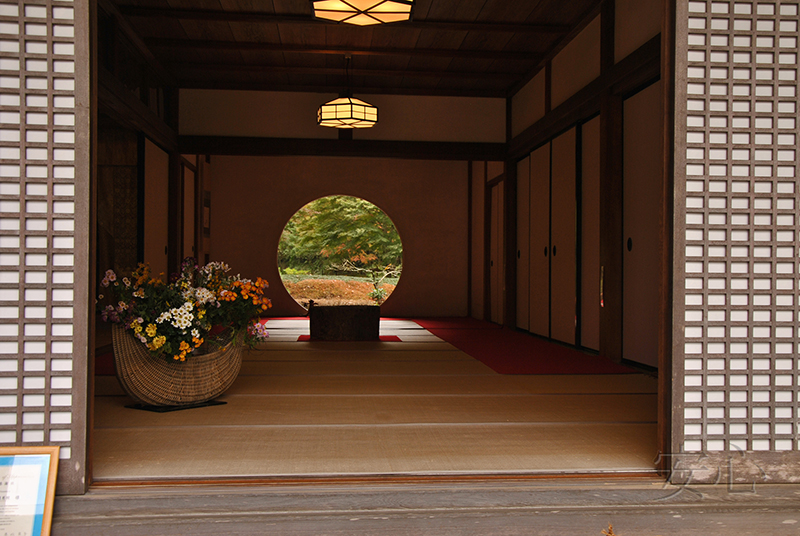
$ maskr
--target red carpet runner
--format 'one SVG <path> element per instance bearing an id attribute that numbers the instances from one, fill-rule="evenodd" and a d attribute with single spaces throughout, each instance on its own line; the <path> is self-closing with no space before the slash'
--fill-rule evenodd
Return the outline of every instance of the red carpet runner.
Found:
<path id="1" fill-rule="evenodd" d="M 491 323 L 468 318 L 432 318 L 413 320 L 422 327 L 501 374 L 617 374 L 636 373 L 636 370 L 619 365 L 604 357 L 587 354 L 579 350 L 554 343 Z"/>
<path id="2" fill-rule="evenodd" d="M 616 374 L 636 373 L 636 370 L 619 365 L 604 357 L 592 355 L 488 322 L 467 318 L 429 318 L 413 320 L 418 324 L 438 337 L 485 364 L 497 373 L 504 374 Z M 96 357 L 96 375 L 114 375 L 113 352 L 104 352 Z M 380 340 L 398 340 L 396 336 L 382 336 Z"/>
<path id="3" fill-rule="evenodd" d="M 386 336 L 379 336 L 380 342 L 402 342 L 398 336 L 392 335 Z M 311 342 L 311 335 L 300 335 L 297 340 L 299 342 Z M 323 342 L 321 341 L 315 341 L 318 342 Z"/>

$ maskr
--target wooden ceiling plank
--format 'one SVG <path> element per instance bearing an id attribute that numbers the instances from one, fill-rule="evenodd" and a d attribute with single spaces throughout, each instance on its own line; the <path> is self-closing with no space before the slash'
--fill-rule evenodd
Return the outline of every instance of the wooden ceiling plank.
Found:
<path id="1" fill-rule="evenodd" d="M 507 0 L 485 0 L 483 7 L 478 15 L 476 20 L 480 21 L 503 22 L 507 22 L 518 23 L 522 21 L 526 21 L 531 14 L 541 2 L 511 2 Z"/>
<path id="2" fill-rule="evenodd" d="M 335 51 L 331 54 L 325 54 L 326 66 L 342 69 L 343 75 L 346 67 L 353 68 L 365 68 L 367 63 L 366 59 L 361 55 L 355 55 L 346 50 L 341 49 L 349 47 L 363 49 L 368 49 L 372 38 L 373 31 L 372 27 L 362 28 L 347 27 L 343 25 L 329 25 L 324 28 L 325 43 L 327 47 L 332 47 L 339 50 Z"/>
<path id="3" fill-rule="evenodd" d="M 431 19 L 448 20 L 469 21 L 473 21 L 481 6 L 474 6 L 474 0 L 467 0 L 463 3 L 458 0 L 436 0 L 432 5 L 424 20 Z M 484 0 L 478 0 L 479 5 L 486 1 Z M 419 21 L 419 16 L 414 19 Z"/>
<path id="4" fill-rule="evenodd" d="M 174 70 L 178 83 L 199 87 L 279 87 L 285 90 L 304 88 L 322 92 L 337 92 L 350 84 L 355 91 L 398 93 L 508 95 L 529 77 L 584 21 L 587 13 L 604 0 L 417 0 L 411 22 L 364 28 L 313 20 L 310 0 L 100 0 L 115 2 L 158 61 Z M 352 75 L 348 84 L 343 72 L 345 54 L 351 55 Z"/>
<path id="5" fill-rule="evenodd" d="M 288 77 L 278 79 L 278 77 L 267 80 L 254 75 L 246 78 L 238 79 L 228 76 L 221 78 L 212 78 L 205 74 L 200 73 L 193 77 L 186 76 L 180 79 L 180 87 L 190 89 L 254 90 L 261 91 L 294 92 L 302 92 L 326 94 L 336 93 L 327 84 L 311 85 L 288 84 Z M 498 90 L 465 88 L 461 87 L 453 89 L 449 88 L 422 87 L 400 83 L 390 86 L 359 86 L 353 88 L 354 93 L 364 94 L 418 95 L 423 96 L 505 98 L 507 92 L 505 88 Z"/>
<path id="6" fill-rule="evenodd" d="M 271 13 L 275 13 L 275 9 L 273 0 L 219 0 L 221 8 L 225 11 L 259 11 Z"/>
<path id="7" fill-rule="evenodd" d="M 152 53 L 139 36 L 135 28 L 126 21 L 115 5 L 109 0 L 100 0 L 98 6 L 111 16 L 117 25 L 117 28 L 124 34 L 127 39 L 148 64 L 165 85 L 174 85 L 175 81 L 171 74 L 165 70 L 162 64 Z"/>
<path id="8" fill-rule="evenodd" d="M 555 25 L 562 24 L 572 28 L 584 18 L 588 12 L 595 10 L 599 11 L 600 4 L 605 0 L 572 0 L 568 2 L 561 0 L 541 0 L 525 21 L 534 25 L 537 21 L 545 20 Z"/>
<path id="9" fill-rule="evenodd" d="M 121 6 L 120 11 L 127 16 L 150 18 L 154 17 L 169 18 L 177 18 L 183 20 L 204 20 L 216 22 L 239 22 L 256 21 L 290 25 L 307 25 L 311 26 L 330 25 L 330 23 L 299 15 L 283 15 L 258 11 L 238 12 L 219 10 L 185 9 L 167 8 L 155 8 L 135 6 Z M 485 22 L 477 21 L 471 22 L 435 19 L 420 19 L 393 24 L 394 28 L 429 29 L 457 31 L 476 31 L 522 33 L 550 33 L 563 34 L 569 31 L 569 25 L 563 24 Z M 375 31 L 382 31 L 384 27 L 376 26 Z"/>
<path id="10" fill-rule="evenodd" d="M 283 66 L 248 64 L 232 64 L 228 63 L 214 64 L 179 63 L 170 65 L 177 72 L 206 70 L 210 72 L 246 72 L 259 71 L 275 73 L 285 73 L 293 75 L 304 74 L 329 75 L 339 76 L 343 69 L 323 67 Z M 495 79 L 509 81 L 513 81 L 519 78 L 519 73 L 503 73 L 440 71 L 407 70 L 399 71 L 385 71 L 356 69 L 350 71 L 353 77 L 401 76 L 415 78 L 438 78 L 442 77 L 468 79 Z"/>
<path id="11" fill-rule="evenodd" d="M 312 14 L 311 4 L 310 0 L 271 0 L 276 14 L 285 15 L 300 16 L 306 18 L 310 18 Z M 261 8 L 256 8 L 254 11 L 260 12 Z"/>
<path id="12" fill-rule="evenodd" d="M 459 49 L 468 32 L 426 30 L 421 32 L 416 47 L 422 50 L 430 48 L 435 49 Z M 410 60 L 408 65 L 409 69 L 426 70 L 444 70 L 448 69 L 451 58 L 444 58 L 429 56 L 414 56 Z"/>
<path id="13" fill-rule="evenodd" d="M 417 29 L 397 29 L 390 26 L 383 31 L 377 32 L 373 32 L 370 47 L 378 50 L 383 49 L 416 50 L 416 45 L 421 30 Z M 397 69 L 403 69 L 408 67 L 408 63 L 411 58 L 407 55 L 399 56 L 370 56 L 368 60 L 368 67 L 373 68 L 384 69 L 388 68 Z M 416 10 L 418 6 L 414 8 Z"/>
<path id="14" fill-rule="evenodd" d="M 330 45 L 319 46 L 258 41 L 251 39 L 220 40 L 177 39 L 158 37 L 145 39 L 147 45 L 154 48 L 167 49 L 205 49 L 272 52 L 276 51 L 295 52 L 340 56 L 347 54 L 354 56 L 421 56 L 469 58 L 478 59 L 498 59 L 528 61 L 538 60 L 540 54 L 531 52 L 519 52 L 511 50 L 504 50 L 502 44 L 495 50 L 483 50 L 474 45 L 469 48 L 451 49 L 374 47 L 366 46 L 340 45 L 336 46 Z M 508 39 L 502 39 L 504 44 Z"/>
<path id="15" fill-rule="evenodd" d="M 231 34 L 236 41 L 267 41 L 277 42 L 279 38 L 279 32 L 276 24 L 264 24 L 228 22 Z M 265 11 L 274 12 L 274 6 L 271 0 L 219 0 L 223 10 L 242 10 L 246 11 L 258 9 L 260 5 Z M 243 62 L 262 62 L 279 63 L 284 61 L 282 53 L 271 51 L 238 50 Z M 148 42 L 149 47 L 154 45 Z"/>

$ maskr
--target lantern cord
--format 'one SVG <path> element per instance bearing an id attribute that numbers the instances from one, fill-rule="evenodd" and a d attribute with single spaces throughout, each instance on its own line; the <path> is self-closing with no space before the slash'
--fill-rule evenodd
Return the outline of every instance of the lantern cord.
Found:
<path id="1" fill-rule="evenodd" d="M 350 75 L 350 71 L 349 67 L 352 56 L 348 53 L 345 57 L 345 63 L 346 85 L 346 97 L 352 97 L 352 89 Z"/>

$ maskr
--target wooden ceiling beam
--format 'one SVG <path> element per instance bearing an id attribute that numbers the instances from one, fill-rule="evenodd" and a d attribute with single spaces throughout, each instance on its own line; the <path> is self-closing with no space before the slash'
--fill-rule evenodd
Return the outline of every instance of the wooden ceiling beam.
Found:
<path id="1" fill-rule="evenodd" d="M 220 90 L 240 90 L 317 93 L 326 95 L 339 93 L 343 88 L 338 86 L 303 84 L 283 84 L 267 81 L 245 80 L 247 81 L 233 80 L 228 77 L 221 79 L 210 79 L 206 76 L 197 78 L 183 78 L 179 80 L 179 87 L 189 89 Z M 427 87 L 423 88 L 399 86 L 386 87 L 353 85 L 350 89 L 353 93 L 375 95 L 405 95 L 453 97 L 506 98 L 507 94 L 505 87 L 497 89 L 466 89 Z"/>
<path id="2" fill-rule="evenodd" d="M 305 155 L 320 156 L 366 156 L 384 158 L 451 160 L 503 160 L 508 146 L 503 143 L 459 142 L 428 142 L 369 140 L 303 139 L 215 136 L 181 136 L 179 140 L 180 150 L 182 154 L 197 154 L 267 156 Z"/>
<path id="3" fill-rule="evenodd" d="M 176 62 L 168 65 L 173 72 L 184 72 L 190 70 L 195 70 L 203 72 L 238 71 L 251 73 L 261 71 L 268 73 L 298 75 L 323 75 L 344 76 L 344 70 L 340 68 L 318 67 L 303 67 L 249 64 L 219 64 Z M 503 81 L 516 81 L 523 73 L 495 72 L 434 71 L 369 69 L 350 69 L 350 76 L 369 77 L 379 76 L 385 77 L 436 78 L 485 79 Z"/>
<path id="4" fill-rule="evenodd" d="M 171 18 L 186 20 L 199 20 L 229 22 L 251 22 L 286 24 L 327 25 L 336 24 L 315 19 L 310 16 L 294 15 L 281 15 L 263 12 L 162 8 L 143 7 L 126 5 L 118 8 L 125 16 Z M 520 23 L 453 21 L 424 19 L 408 21 L 384 25 L 369 26 L 373 29 L 389 28 L 394 29 L 404 28 L 461 31 L 466 31 L 549 34 L 566 34 L 570 29 L 569 25 Z"/>
<path id="5" fill-rule="evenodd" d="M 110 15 L 114 20 L 119 30 L 133 46 L 153 71 L 161 80 L 166 86 L 175 86 L 175 81 L 171 74 L 165 70 L 127 20 L 123 16 L 118 9 L 116 5 L 109 0 L 98 0 L 98 7 Z"/>
<path id="6" fill-rule="evenodd" d="M 513 51 L 488 51 L 480 50 L 413 48 L 374 48 L 330 46 L 296 45 L 256 42 L 198 40 L 163 38 L 151 38 L 144 40 L 149 46 L 155 48 L 177 48 L 219 50 L 291 52 L 328 55 L 379 56 L 411 56 L 479 59 L 498 60 L 538 61 L 542 58 L 540 53 Z"/>

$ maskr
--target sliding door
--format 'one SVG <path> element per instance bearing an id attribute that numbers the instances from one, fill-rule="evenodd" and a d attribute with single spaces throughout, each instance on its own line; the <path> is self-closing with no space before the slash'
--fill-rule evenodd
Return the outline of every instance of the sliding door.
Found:
<path id="1" fill-rule="evenodd" d="M 504 183 L 502 181 L 491 187 L 490 255 L 490 283 L 491 305 L 490 318 L 492 322 L 502 324 L 504 320 L 504 292 L 505 288 L 504 281 L 504 237 L 503 233 L 504 209 Z"/>
<path id="2" fill-rule="evenodd" d="M 658 366 L 658 340 L 660 265 L 660 207 L 662 176 L 661 95 L 661 83 L 656 83 L 624 101 L 623 195 L 623 358 L 656 367 Z"/>
<path id="3" fill-rule="evenodd" d="M 529 321 L 531 332 L 548 338 L 550 334 L 550 218 L 550 143 L 535 149 L 530 156 L 530 223 L 529 238 L 530 242 L 529 277 L 529 302 L 530 306 Z"/>
<path id="4" fill-rule="evenodd" d="M 530 157 L 526 157 L 517 163 L 517 261 L 516 284 L 516 324 L 519 329 L 530 330 L 529 308 L 530 292 L 529 285 L 530 253 Z"/>
<path id="5" fill-rule="evenodd" d="M 601 295 L 600 240 L 600 121 L 598 116 L 581 127 L 581 253 L 580 271 L 581 275 L 580 345 L 586 348 L 600 350 L 600 305 Z"/>
<path id="6" fill-rule="evenodd" d="M 551 328 L 550 338 L 571 344 L 575 344 L 576 312 L 576 214 L 576 129 L 573 128 L 552 141 L 551 235 L 551 268 L 550 272 L 551 290 L 550 308 Z"/>

